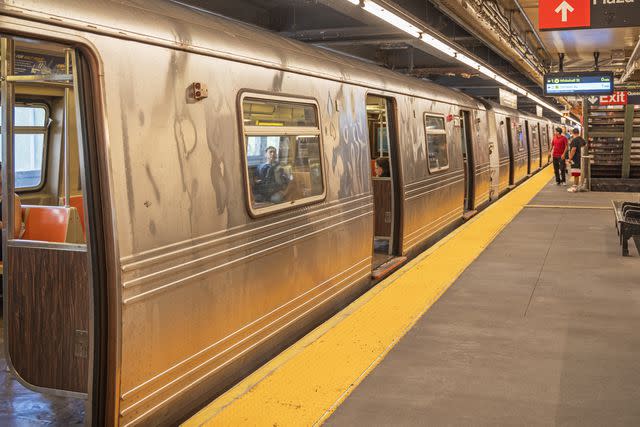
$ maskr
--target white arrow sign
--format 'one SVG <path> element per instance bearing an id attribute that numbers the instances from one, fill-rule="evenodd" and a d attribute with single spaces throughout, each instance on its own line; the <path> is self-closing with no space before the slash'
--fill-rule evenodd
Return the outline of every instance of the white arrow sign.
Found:
<path id="1" fill-rule="evenodd" d="M 599 98 L 595 96 L 592 96 L 588 98 L 589 102 L 592 104 L 596 104 L 599 99 Z"/>
<path id="2" fill-rule="evenodd" d="M 574 8 L 565 0 L 563 0 L 563 2 L 555 9 L 555 13 L 562 13 L 561 21 L 563 22 L 567 22 L 568 18 L 568 12 L 573 12 Z"/>

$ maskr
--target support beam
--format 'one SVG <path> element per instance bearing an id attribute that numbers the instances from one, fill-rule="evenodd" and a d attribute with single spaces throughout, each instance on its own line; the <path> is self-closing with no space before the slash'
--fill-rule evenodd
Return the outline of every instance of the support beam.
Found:
<path id="1" fill-rule="evenodd" d="M 624 179 L 629 178 L 630 174 L 630 161 L 633 132 L 634 105 L 627 105 L 625 108 L 624 135 L 623 144 L 622 173 L 622 178 Z"/>

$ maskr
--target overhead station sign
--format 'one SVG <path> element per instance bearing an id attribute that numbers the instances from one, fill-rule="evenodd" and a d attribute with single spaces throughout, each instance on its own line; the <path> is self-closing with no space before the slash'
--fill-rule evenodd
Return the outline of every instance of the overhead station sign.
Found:
<path id="1" fill-rule="evenodd" d="M 614 81 L 612 72 L 581 72 L 577 73 L 552 73 L 544 75 L 544 86 L 543 88 L 545 96 L 563 96 L 574 95 L 578 96 L 601 95 L 611 95 L 614 90 Z"/>
<path id="2" fill-rule="evenodd" d="M 539 27 L 540 31 L 564 29 L 588 29 L 607 28 L 640 26 L 640 0 L 539 0 Z"/>

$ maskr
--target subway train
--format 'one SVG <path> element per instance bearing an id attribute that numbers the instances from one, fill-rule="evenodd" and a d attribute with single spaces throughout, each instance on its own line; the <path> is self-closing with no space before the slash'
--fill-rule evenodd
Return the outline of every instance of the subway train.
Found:
<path id="1" fill-rule="evenodd" d="M 86 423 L 94 425 L 170 425 L 181 421 L 370 288 L 379 279 L 548 163 L 553 122 L 424 81 L 404 76 L 173 2 L 54 0 L 18 0 L 1 3 L 3 200 L 21 199 L 22 209 L 16 212 L 3 203 L 3 268 L 5 357 L 14 376 L 26 386 L 37 391 L 87 399 Z"/>

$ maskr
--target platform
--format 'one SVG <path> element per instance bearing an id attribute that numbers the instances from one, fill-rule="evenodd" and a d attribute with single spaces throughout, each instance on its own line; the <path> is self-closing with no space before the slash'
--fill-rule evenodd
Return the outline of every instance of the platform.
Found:
<path id="1" fill-rule="evenodd" d="M 630 257 L 622 257 L 610 207 L 610 199 L 639 199 L 638 195 L 609 193 L 569 193 L 551 182 L 549 167 L 513 191 L 387 279 L 335 317 L 201 411 L 184 425 L 310 425 L 324 422 L 328 425 L 638 425 L 640 418 L 638 379 L 640 375 L 640 334 L 636 327 L 640 314 L 640 258 L 633 244 Z"/>
<path id="2" fill-rule="evenodd" d="M 640 425 L 639 389 L 640 367 L 640 334 L 637 325 L 640 320 L 640 260 L 636 251 L 630 258 L 622 257 L 613 224 L 613 214 L 607 205 L 615 198 L 629 198 L 629 194 L 601 193 L 569 193 L 551 184 L 531 201 L 531 205 L 558 206 L 547 208 L 525 208 L 468 269 L 336 411 L 326 424 L 334 426 L 359 425 L 421 425 L 427 420 L 430 425 Z"/>

